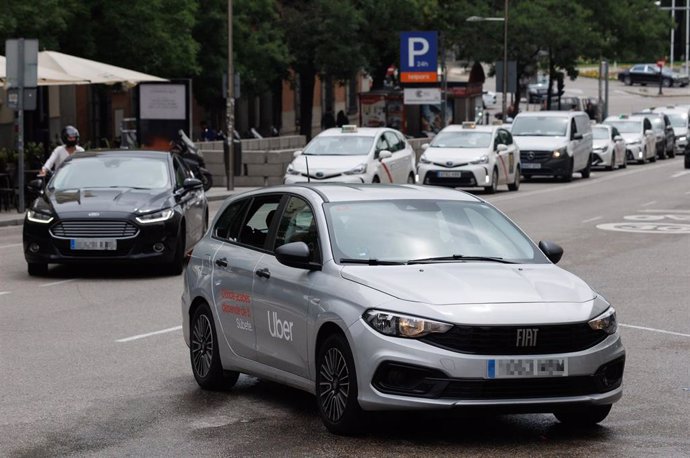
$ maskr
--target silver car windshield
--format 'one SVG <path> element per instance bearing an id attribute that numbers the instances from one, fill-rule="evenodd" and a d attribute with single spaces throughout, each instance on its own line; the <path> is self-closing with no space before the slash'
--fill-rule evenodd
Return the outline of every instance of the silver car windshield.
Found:
<path id="1" fill-rule="evenodd" d="M 130 188 L 151 189 L 168 187 L 170 183 L 167 162 L 161 159 L 150 158 L 116 157 L 110 155 L 103 156 L 80 158 L 64 163 L 50 183 L 51 188 L 58 189 L 126 187 Z"/>
<path id="2" fill-rule="evenodd" d="M 512 136 L 566 136 L 569 118 L 565 117 L 556 117 L 538 116 L 536 117 L 517 117 L 512 124 L 511 130 Z"/>
<path id="3" fill-rule="evenodd" d="M 593 139 L 598 140 L 605 140 L 610 138 L 608 129 L 601 127 L 595 127 L 592 129 L 593 135 Z"/>
<path id="4" fill-rule="evenodd" d="M 668 115 L 672 127 L 683 128 L 689 127 L 688 126 L 688 119 L 687 115 L 677 114 L 673 113 L 669 113 Z"/>
<path id="5" fill-rule="evenodd" d="M 382 263 L 487 261 L 525 263 L 548 263 L 545 257 L 534 245 L 512 222 L 491 206 L 481 202 L 422 200 L 392 200 L 386 201 L 335 202 L 324 204 L 328 223 L 335 262 L 350 263 L 362 262 L 375 265 Z"/>
<path id="6" fill-rule="evenodd" d="M 303 153 L 305 155 L 333 155 L 338 156 L 361 155 L 366 155 L 371 151 L 374 140 L 373 136 L 341 135 L 336 136 L 320 136 L 315 138 L 308 144 Z"/>
<path id="7" fill-rule="evenodd" d="M 436 135 L 429 146 L 441 148 L 485 148 L 490 146 L 492 136 L 491 132 L 463 131 L 459 131 L 455 132 L 442 132 Z"/>
<path id="8" fill-rule="evenodd" d="M 605 123 L 617 128 L 620 133 L 637 133 L 641 132 L 641 123 L 638 121 L 608 121 Z"/>

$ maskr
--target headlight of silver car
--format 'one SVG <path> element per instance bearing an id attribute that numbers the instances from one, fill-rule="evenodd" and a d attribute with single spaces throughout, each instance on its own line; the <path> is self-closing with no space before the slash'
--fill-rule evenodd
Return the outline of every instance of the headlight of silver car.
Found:
<path id="1" fill-rule="evenodd" d="M 609 307 L 605 312 L 593 319 L 588 322 L 589 326 L 594 330 L 601 330 L 605 332 L 610 335 L 615 333 L 617 329 L 616 313 L 614 307 Z"/>
<path id="2" fill-rule="evenodd" d="M 431 333 L 444 333 L 453 328 L 451 324 L 436 321 L 422 318 L 398 314 L 390 312 L 377 310 L 367 310 L 363 316 L 364 320 L 375 330 L 383 334 L 391 336 L 410 338 L 419 338 Z"/>
<path id="3" fill-rule="evenodd" d="M 362 174 L 366 173 L 367 168 L 367 164 L 365 163 L 361 163 L 354 168 L 348 171 L 344 172 L 342 172 L 346 175 L 353 175 Z"/>
<path id="4" fill-rule="evenodd" d="M 286 173 L 290 175 L 300 175 L 300 172 L 293 167 L 292 163 L 290 164 L 289 164 L 287 168 Z"/>
<path id="5" fill-rule="evenodd" d="M 46 214 L 47 213 L 38 212 L 30 208 L 27 212 L 27 219 L 32 222 L 37 223 L 48 224 L 54 219 L 52 215 Z"/>
<path id="6" fill-rule="evenodd" d="M 143 224 L 147 224 L 160 222 L 165 221 L 173 217 L 174 211 L 171 209 L 165 209 L 160 211 L 143 215 L 136 216 L 135 218 L 139 223 Z"/>
<path id="7" fill-rule="evenodd" d="M 489 159 L 487 155 L 483 155 L 476 160 L 470 161 L 470 164 L 474 165 L 481 164 L 485 164 L 489 162 Z"/>
<path id="8" fill-rule="evenodd" d="M 432 162 L 423 154 L 422 154 L 419 159 L 419 162 L 425 164 L 429 164 Z"/>

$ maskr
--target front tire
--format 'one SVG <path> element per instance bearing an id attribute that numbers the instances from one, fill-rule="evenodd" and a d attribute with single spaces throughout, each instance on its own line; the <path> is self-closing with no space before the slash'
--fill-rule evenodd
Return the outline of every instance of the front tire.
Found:
<path id="1" fill-rule="evenodd" d="M 586 179 L 590 177 L 591 173 L 591 166 L 592 158 L 591 153 L 588 158 L 586 167 L 580 171 L 581 175 L 582 178 Z"/>
<path id="2" fill-rule="evenodd" d="M 520 186 L 520 178 L 521 172 L 519 167 L 518 167 L 515 172 L 515 176 L 514 181 L 513 183 L 509 183 L 508 186 L 509 191 L 518 191 Z"/>
<path id="3" fill-rule="evenodd" d="M 625 76 L 623 81 L 626 86 L 631 86 L 632 84 L 632 80 L 630 76 Z"/>
<path id="4" fill-rule="evenodd" d="M 362 412 L 357 400 L 358 393 L 357 380 L 354 362 L 348 343 L 344 336 L 340 334 L 332 334 L 325 339 L 318 349 L 316 364 L 317 371 L 315 384 L 318 410 L 323 423 L 330 432 L 339 435 L 350 435 L 360 432 Z"/>
<path id="5" fill-rule="evenodd" d="M 486 193 L 491 194 L 492 194 L 496 193 L 498 186 L 498 173 L 497 169 L 494 168 L 492 174 L 492 178 L 491 185 L 489 186 L 485 186 L 484 189 Z"/>
<path id="6" fill-rule="evenodd" d="M 204 303 L 194 311 L 190 324 L 190 360 L 194 377 L 201 388 L 208 390 L 230 389 L 236 383 L 239 373 L 232 371 L 224 372 L 221 364 L 217 337 L 212 314 L 208 304 Z"/>
<path id="7" fill-rule="evenodd" d="M 604 420 L 608 415 L 613 405 L 609 404 L 607 405 L 603 405 L 583 406 L 563 408 L 554 412 L 554 416 L 562 423 L 566 425 L 577 426 L 592 426 Z"/>
<path id="8" fill-rule="evenodd" d="M 611 161 L 610 165 L 606 166 L 604 170 L 611 171 L 613 170 L 616 163 L 616 159 L 615 152 L 612 153 Z"/>
<path id="9" fill-rule="evenodd" d="M 560 179 L 564 182 L 571 182 L 572 180 L 572 176 L 574 168 L 574 159 L 570 158 L 569 164 L 568 169 L 567 169 L 565 174 Z"/>
<path id="10" fill-rule="evenodd" d="M 415 184 L 416 180 L 414 174 L 412 173 L 411 172 L 408 176 L 407 180 L 407 184 Z"/>
<path id="11" fill-rule="evenodd" d="M 378 176 L 374 176 L 372 180 L 372 183 L 380 183 L 380 180 Z"/>
<path id="12" fill-rule="evenodd" d="M 30 262 L 27 264 L 28 272 L 29 276 L 43 276 L 47 275 L 48 269 L 48 265 L 45 263 L 35 263 Z"/>

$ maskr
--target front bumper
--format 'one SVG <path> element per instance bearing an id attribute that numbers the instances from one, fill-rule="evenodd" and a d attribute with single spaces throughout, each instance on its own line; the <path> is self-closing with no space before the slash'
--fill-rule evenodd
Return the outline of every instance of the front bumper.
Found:
<path id="1" fill-rule="evenodd" d="M 553 151 L 543 152 L 545 151 L 532 151 L 530 152 L 521 152 L 520 164 L 522 176 L 543 175 L 553 176 L 566 175 L 570 172 L 570 162 L 571 158 L 567 153 L 557 158 L 552 157 Z"/>
<path id="2" fill-rule="evenodd" d="M 337 174 L 337 175 L 320 178 L 314 177 L 312 176 L 308 177 L 305 175 L 285 175 L 283 180 L 284 184 L 291 184 L 309 182 L 317 183 L 326 182 L 335 182 L 359 184 L 369 182 L 372 180 L 367 180 L 367 175 L 353 175 Z"/>
<path id="3" fill-rule="evenodd" d="M 645 159 L 643 150 L 641 144 L 626 144 L 626 157 L 628 161 L 640 161 Z"/>
<path id="4" fill-rule="evenodd" d="M 676 154 L 684 154 L 688 144 L 687 137 L 682 137 L 682 139 L 677 138 L 674 145 Z"/>
<path id="5" fill-rule="evenodd" d="M 452 168 L 440 167 L 433 164 L 420 164 L 418 168 L 418 174 L 420 183 L 430 185 L 453 187 L 482 187 L 491 185 L 491 176 L 489 164 L 466 165 Z"/>
<path id="6" fill-rule="evenodd" d="M 607 148 L 603 150 L 594 150 L 592 157 L 592 167 L 603 166 L 611 166 L 615 164 L 612 164 L 613 155 L 611 150 Z"/>
<path id="7" fill-rule="evenodd" d="M 360 406 L 365 410 L 432 409 L 472 406 L 506 411 L 549 412 L 559 406 L 577 404 L 610 404 L 621 398 L 625 352 L 618 334 L 609 337 L 593 347 L 573 353 L 523 356 L 497 356 L 460 353 L 433 346 L 417 340 L 384 336 L 373 330 L 360 319 L 350 327 L 351 340 L 358 343 L 353 348 L 353 355 L 356 363 Z M 489 378 L 489 361 L 509 358 L 567 358 L 568 376 L 532 378 Z"/>

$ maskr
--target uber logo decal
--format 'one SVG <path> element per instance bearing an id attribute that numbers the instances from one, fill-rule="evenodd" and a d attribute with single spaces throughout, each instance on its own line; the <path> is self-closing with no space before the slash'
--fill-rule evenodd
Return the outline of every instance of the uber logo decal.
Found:
<path id="1" fill-rule="evenodd" d="M 272 337 L 280 339 L 284 339 L 288 341 L 292 341 L 292 332 L 293 322 L 284 321 L 279 319 L 276 312 L 273 312 L 271 317 L 271 312 L 269 311 L 267 312 L 268 320 L 268 324 L 269 332 Z"/>
<path id="2" fill-rule="evenodd" d="M 533 329 L 521 328 L 517 329 L 516 340 L 516 347 L 535 347 L 537 344 L 537 334 L 539 329 Z"/>

